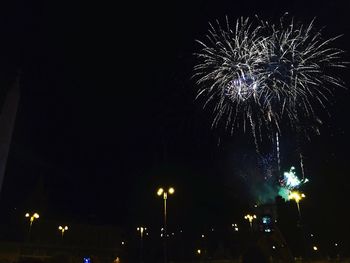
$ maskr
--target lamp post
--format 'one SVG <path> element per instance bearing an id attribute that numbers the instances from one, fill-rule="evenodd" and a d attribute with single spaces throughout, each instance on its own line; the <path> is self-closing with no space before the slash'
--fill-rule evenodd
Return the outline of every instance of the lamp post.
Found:
<path id="1" fill-rule="evenodd" d="M 60 232 L 61 230 L 61 234 L 62 240 L 65 232 L 66 231 L 68 230 L 68 226 L 64 226 L 63 228 L 63 226 L 59 226 L 58 229 Z"/>
<path id="2" fill-rule="evenodd" d="M 299 216 L 299 220 L 301 219 L 301 215 L 299 202 L 304 198 L 306 197 L 305 194 L 301 193 L 297 191 L 291 191 L 288 197 L 289 201 L 290 200 L 294 199 L 297 205 L 298 212 Z"/>
<path id="3" fill-rule="evenodd" d="M 140 233 L 140 262 L 142 263 L 143 261 L 143 241 L 144 231 L 145 231 L 148 229 L 144 227 L 137 227 L 137 231 L 141 232 Z"/>
<path id="4" fill-rule="evenodd" d="M 238 233 L 239 229 L 238 226 L 235 222 L 234 224 L 233 222 L 232 227 L 236 233 L 237 231 Z"/>
<path id="5" fill-rule="evenodd" d="M 27 219 L 28 217 L 30 222 L 29 229 L 29 236 L 30 236 L 32 224 L 33 224 L 34 220 L 39 218 L 39 214 L 37 213 L 35 213 L 31 215 L 28 213 L 26 213 L 25 216 Z"/>
<path id="6" fill-rule="evenodd" d="M 173 187 L 169 187 L 169 188 L 167 191 L 162 188 L 159 188 L 157 192 L 158 197 L 159 196 L 162 196 L 164 201 L 164 216 L 163 231 L 164 249 L 164 263 L 167 263 L 167 247 L 166 243 L 167 237 L 167 202 L 168 194 L 171 195 L 175 193 L 175 189 Z"/>
<path id="7" fill-rule="evenodd" d="M 255 214 L 253 215 L 248 214 L 243 218 L 249 221 L 250 227 L 252 231 L 252 226 L 253 220 L 257 218 Z"/>

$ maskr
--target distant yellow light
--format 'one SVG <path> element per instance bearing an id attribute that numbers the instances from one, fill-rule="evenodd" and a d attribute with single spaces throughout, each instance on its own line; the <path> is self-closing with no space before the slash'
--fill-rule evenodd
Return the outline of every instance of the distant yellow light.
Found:
<path id="1" fill-rule="evenodd" d="M 318 250 L 318 247 L 317 246 L 313 246 L 313 250 L 316 251 Z"/>
<path id="2" fill-rule="evenodd" d="M 27 218 L 29 218 L 31 224 L 32 224 L 34 220 L 39 218 L 39 214 L 37 213 L 33 213 L 35 214 L 31 215 L 28 213 L 26 213 L 25 216 Z"/>
<path id="3" fill-rule="evenodd" d="M 200 255 L 201 254 L 201 250 L 199 249 L 197 249 L 197 254 Z"/>
<path id="4" fill-rule="evenodd" d="M 254 218 L 255 219 L 256 219 L 256 215 L 252 215 L 248 214 L 243 218 L 249 221 L 250 222 L 252 222 Z"/>
<path id="5" fill-rule="evenodd" d="M 143 227 L 137 227 L 137 231 L 140 231 L 141 234 L 143 234 L 143 232 L 147 230 L 147 228 Z"/>
<path id="6" fill-rule="evenodd" d="M 159 188 L 157 192 L 157 195 L 160 196 L 164 193 L 164 192 L 163 188 Z"/>
<path id="7" fill-rule="evenodd" d="M 294 199 L 297 203 L 302 199 L 306 197 L 305 194 L 301 193 L 297 191 L 293 191 L 289 194 L 288 198 L 289 200 Z"/>
<path id="8" fill-rule="evenodd" d="M 63 226 L 65 227 L 59 226 L 58 229 L 63 232 L 67 230 L 68 230 L 68 226 Z"/>
<path id="9" fill-rule="evenodd" d="M 175 190 L 173 187 L 170 187 L 168 191 L 169 194 L 174 194 Z"/>

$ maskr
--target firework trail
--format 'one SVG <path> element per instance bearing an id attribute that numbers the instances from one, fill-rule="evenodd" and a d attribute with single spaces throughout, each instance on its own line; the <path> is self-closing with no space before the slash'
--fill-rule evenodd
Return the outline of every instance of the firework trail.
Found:
<path id="1" fill-rule="evenodd" d="M 278 174 L 280 171 L 280 151 L 279 140 L 279 136 L 277 132 L 276 133 L 276 148 L 277 162 Z"/>
<path id="2" fill-rule="evenodd" d="M 299 153 L 300 159 L 300 166 L 301 168 L 303 181 L 305 178 L 304 167 L 303 154 L 301 153 Z"/>
<path id="3" fill-rule="evenodd" d="M 258 18 L 253 22 L 248 18 L 239 18 L 232 29 L 226 17 L 226 24 L 223 29 L 219 22 L 214 26 L 210 24 L 210 28 L 206 41 L 198 41 L 202 48 L 197 54 L 198 62 L 194 69 L 194 75 L 200 88 L 198 92 L 197 98 L 204 98 L 204 107 L 212 104 L 214 116 L 212 126 L 216 127 L 221 124 L 232 133 L 235 128 L 242 128 L 245 132 L 249 126 L 258 150 L 258 144 L 262 139 L 264 133 L 271 139 L 275 133 L 281 134 L 282 123 L 289 124 L 289 128 L 296 129 L 303 123 L 308 122 L 313 130 L 318 131 L 318 127 L 322 124 L 317 112 L 319 108 L 325 109 L 335 87 L 345 87 L 340 78 L 333 76 L 332 69 L 345 67 L 345 62 L 341 61 L 342 50 L 330 47 L 338 37 L 323 39 L 320 31 L 314 30 L 314 21 L 306 25 L 298 25 L 292 20 L 287 25 L 282 17 L 279 25 L 271 24 Z"/>

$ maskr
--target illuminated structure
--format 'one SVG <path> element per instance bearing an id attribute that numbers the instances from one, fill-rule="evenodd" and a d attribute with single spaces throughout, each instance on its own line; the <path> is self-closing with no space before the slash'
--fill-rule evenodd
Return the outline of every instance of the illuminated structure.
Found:
<path id="1" fill-rule="evenodd" d="M 249 221 L 250 227 L 252 231 L 252 226 L 253 220 L 257 218 L 255 214 L 253 215 L 248 214 L 243 218 Z"/>
<path id="2" fill-rule="evenodd" d="M 58 229 L 60 231 L 61 231 L 62 240 L 65 232 L 66 231 L 68 230 L 68 226 L 64 226 L 63 228 L 63 226 L 59 226 Z"/>
<path id="3" fill-rule="evenodd" d="M 305 194 L 301 193 L 297 191 L 292 191 L 289 195 L 288 199 L 291 200 L 293 199 L 296 202 L 298 210 L 299 218 L 301 218 L 300 206 L 299 203 L 302 199 L 306 197 Z"/>
<path id="4" fill-rule="evenodd" d="M 158 197 L 159 196 L 162 196 L 164 201 L 164 222 L 163 231 L 164 249 L 164 263 L 167 263 L 167 250 L 166 246 L 167 234 L 167 202 L 168 194 L 172 195 L 173 194 L 175 193 L 175 189 L 173 187 L 169 187 L 169 188 L 167 191 L 162 188 L 159 188 L 157 192 Z"/>
<path id="5" fill-rule="evenodd" d="M 28 217 L 30 222 L 29 229 L 29 233 L 30 235 L 32 225 L 34 221 L 34 220 L 39 218 L 39 214 L 37 213 L 35 213 L 31 215 L 28 213 L 26 213 L 25 216 L 27 219 Z"/>
<path id="6" fill-rule="evenodd" d="M 148 229 L 144 227 L 137 227 L 137 231 L 141 232 L 140 233 L 140 262 L 143 262 L 143 240 L 144 232 Z"/>

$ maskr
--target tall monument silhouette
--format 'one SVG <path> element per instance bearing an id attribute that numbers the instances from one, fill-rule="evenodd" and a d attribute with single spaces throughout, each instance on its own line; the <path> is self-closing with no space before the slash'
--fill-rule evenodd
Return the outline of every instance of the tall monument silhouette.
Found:
<path id="1" fill-rule="evenodd" d="M 14 127 L 16 116 L 20 95 L 19 80 L 20 82 L 20 74 L 18 74 L 13 84 L 7 89 L 4 101 L 0 105 L 0 194 L 1 192 L 5 174 L 7 161 Z"/>

